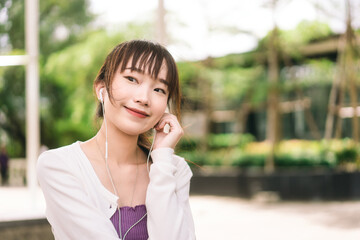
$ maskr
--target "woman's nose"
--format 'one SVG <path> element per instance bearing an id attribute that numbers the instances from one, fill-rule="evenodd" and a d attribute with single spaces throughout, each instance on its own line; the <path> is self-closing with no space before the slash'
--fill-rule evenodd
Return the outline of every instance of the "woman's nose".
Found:
<path id="1" fill-rule="evenodd" d="M 143 105 L 149 106 L 149 91 L 148 87 L 144 86 L 139 86 L 134 95 L 134 102 L 139 103 Z"/>

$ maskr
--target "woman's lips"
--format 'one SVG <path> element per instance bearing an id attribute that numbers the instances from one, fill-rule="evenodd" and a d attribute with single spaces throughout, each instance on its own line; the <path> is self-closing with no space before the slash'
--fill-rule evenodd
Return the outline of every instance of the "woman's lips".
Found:
<path id="1" fill-rule="evenodd" d="M 128 112 L 134 116 L 141 118 L 145 118 L 149 116 L 147 113 L 137 109 L 133 108 L 125 107 L 125 108 Z"/>

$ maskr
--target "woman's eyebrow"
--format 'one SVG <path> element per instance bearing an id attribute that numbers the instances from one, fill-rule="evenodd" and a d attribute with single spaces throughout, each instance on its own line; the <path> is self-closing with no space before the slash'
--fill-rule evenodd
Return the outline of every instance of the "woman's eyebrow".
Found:
<path id="1" fill-rule="evenodd" d="M 129 68 L 125 68 L 125 70 L 129 70 L 138 72 L 144 74 L 144 71 L 141 69 L 134 67 L 127 67 Z"/>
<path id="2" fill-rule="evenodd" d="M 168 88 L 169 84 L 168 81 L 164 80 L 166 79 L 159 78 L 158 80 L 162 83 L 165 84 Z"/>
<path id="3" fill-rule="evenodd" d="M 135 71 L 136 72 L 143 74 L 145 73 L 143 70 L 135 67 L 128 67 L 130 68 L 125 68 L 125 70 Z M 158 81 L 164 84 L 168 87 L 169 86 L 169 82 L 167 80 L 160 78 L 158 78 Z"/>

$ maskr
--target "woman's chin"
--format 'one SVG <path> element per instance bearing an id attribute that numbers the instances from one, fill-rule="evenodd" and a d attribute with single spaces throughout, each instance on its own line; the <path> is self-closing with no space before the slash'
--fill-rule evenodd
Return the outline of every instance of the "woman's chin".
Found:
<path id="1" fill-rule="evenodd" d="M 149 132 L 152 128 L 146 128 L 138 129 L 140 128 L 133 129 L 129 128 L 126 128 L 122 129 L 118 129 L 128 135 L 133 136 L 137 136 L 141 134 Z"/>

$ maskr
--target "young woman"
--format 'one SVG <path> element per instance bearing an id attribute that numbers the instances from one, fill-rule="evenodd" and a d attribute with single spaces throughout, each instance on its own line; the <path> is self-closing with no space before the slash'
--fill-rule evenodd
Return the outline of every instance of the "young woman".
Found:
<path id="1" fill-rule="evenodd" d="M 141 240 L 145 239 L 158 240 L 190 240 L 195 239 L 194 225 L 189 204 L 189 186 L 192 173 L 184 159 L 174 154 L 174 148 L 184 133 L 177 119 L 180 103 L 180 92 L 178 74 L 174 59 L 164 47 L 148 41 L 135 40 L 122 43 L 115 47 L 107 57 L 94 82 L 94 89 L 99 100 L 98 114 L 103 120 L 100 130 L 93 138 L 85 142 L 76 142 L 70 145 L 45 152 L 39 158 L 37 166 L 38 179 L 44 194 L 47 206 L 46 215 L 52 227 L 55 239 L 62 240 L 74 239 L 99 240 Z M 154 135 L 152 146 L 147 138 L 147 133 L 152 131 Z M 175 115 L 166 113 L 167 106 Z"/>

